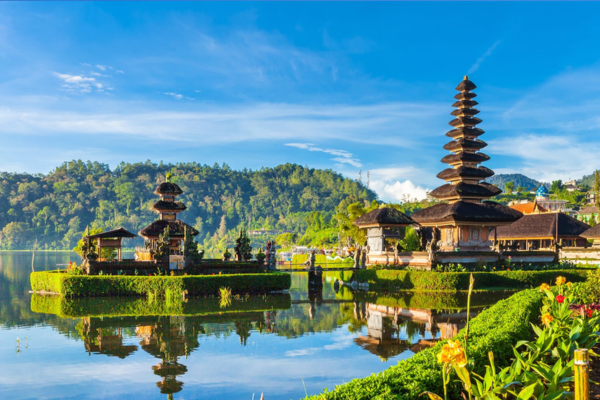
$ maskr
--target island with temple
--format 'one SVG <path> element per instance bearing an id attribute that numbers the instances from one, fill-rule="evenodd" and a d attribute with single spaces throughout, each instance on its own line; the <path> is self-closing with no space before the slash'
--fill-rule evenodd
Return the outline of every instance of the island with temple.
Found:
<path id="1" fill-rule="evenodd" d="M 59 294 L 70 297 L 114 295 L 144 295 L 162 296 L 213 295 L 224 289 L 234 293 L 265 293 L 290 289 L 291 282 L 290 275 L 276 272 L 276 243 L 269 240 L 265 253 L 260 248 L 253 257 L 253 251 L 246 231 L 242 229 L 236 241 L 233 259 L 227 250 L 220 259 L 206 259 L 194 238 L 200 232 L 176 217 L 186 209 L 186 205 L 175 199 L 184 192 L 176 183 L 170 181 L 170 174 L 166 174 L 166 180 L 158 185 L 154 192 L 159 198 L 151 208 L 158 214 L 158 218 L 135 234 L 121 227 L 108 231 L 92 234 L 85 233 L 81 249 L 81 266 L 66 270 L 35 272 L 31 274 L 32 290 L 41 294 Z M 123 258 L 123 240 L 139 237 L 144 238 L 144 247 L 136 248 L 133 258 Z"/>

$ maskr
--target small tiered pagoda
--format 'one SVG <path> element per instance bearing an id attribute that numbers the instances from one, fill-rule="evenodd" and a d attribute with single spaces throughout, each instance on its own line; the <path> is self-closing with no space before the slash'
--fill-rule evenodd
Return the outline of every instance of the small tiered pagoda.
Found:
<path id="1" fill-rule="evenodd" d="M 183 193 L 182 189 L 176 184 L 172 182 L 167 178 L 167 182 L 160 183 L 153 193 L 160 196 L 160 199 L 153 205 L 152 209 L 159 214 L 159 219 L 153 222 L 138 232 L 138 234 L 151 243 L 151 246 L 155 246 L 159 238 L 159 235 L 164 235 L 167 227 L 169 228 L 170 246 L 172 250 L 178 250 L 186 235 L 186 231 L 194 237 L 199 233 L 196 229 L 177 219 L 177 214 L 187 209 L 186 206 L 181 202 L 175 200 L 177 196 Z"/>
<path id="2" fill-rule="evenodd" d="M 455 118 L 449 124 L 454 128 L 445 134 L 452 140 L 443 147 L 451 153 L 440 160 L 450 166 L 436 176 L 447 183 L 431 191 L 430 196 L 440 199 L 441 203 L 415 213 L 411 217 L 422 226 L 433 228 L 433 238 L 431 250 L 442 251 L 490 251 L 495 237 L 495 228 L 500 225 L 508 225 L 522 217 L 522 213 L 492 201 L 487 201 L 490 197 L 500 194 L 502 190 L 482 180 L 494 175 L 494 171 L 479 165 L 491 158 L 487 155 L 479 151 L 488 145 L 478 138 L 485 132 L 476 126 L 483 121 L 475 116 L 480 112 L 473 107 L 478 104 L 474 99 L 477 95 L 472 92 L 477 86 L 465 76 L 463 80 L 456 88 L 460 93 L 454 96 L 457 101 L 452 106 L 457 108 L 451 113 Z"/>

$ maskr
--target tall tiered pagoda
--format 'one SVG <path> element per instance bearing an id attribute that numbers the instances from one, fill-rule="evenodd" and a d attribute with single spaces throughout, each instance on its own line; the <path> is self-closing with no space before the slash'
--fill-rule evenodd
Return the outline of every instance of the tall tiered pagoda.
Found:
<path id="1" fill-rule="evenodd" d="M 166 227 L 169 226 L 170 246 L 174 250 L 178 249 L 185 236 L 186 227 L 189 234 L 195 236 L 199 233 L 196 229 L 177 219 L 177 214 L 187 209 L 182 202 L 176 201 L 176 197 L 184 192 L 177 184 L 170 182 L 167 178 L 167 182 L 160 183 L 153 193 L 160 196 L 160 199 L 153 205 L 152 209 L 159 214 L 159 219 L 151 223 L 151 224 L 139 231 L 139 235 L 155 245 L 160 234 L 164 234 Z"/>
<path id="2" fill-rule="evenodd" d="M 453 251 L 457 250 L 476 251 L 490 250 L 494 240 L 496 226 L 510 224 L 521 217 L 522 213 L 492 201 L 487 201 L 490 197 L 500 194 L 502 190 L 482 180 L 494 175 L 493 171 L 479 164 L 491 158 L 487 155 L 479 151 L 488 145 L 478 138 L 485 132 L 476 126 L 483 121 L 475 116 L 480 112 L 473 107 L 478 104 L 474 99 L 477 95 L 472 92 L 477 87 L 465 76 L 463 80 L 456 88 L 460 93 L 454 96 L 457 101 L 452 106 L 457 108 L 451 113 L 455 118 L 449 124 L 454 128 L 445 135 L 453 139 L 443 147 L 451 153 L 440 160 L 450 166 L 436 176 L 447 182 L 429 194 L 443 202 L 415 213 L 411 217 L 422 226 L 434 228 L 434 249 L 442 251 Z"/>

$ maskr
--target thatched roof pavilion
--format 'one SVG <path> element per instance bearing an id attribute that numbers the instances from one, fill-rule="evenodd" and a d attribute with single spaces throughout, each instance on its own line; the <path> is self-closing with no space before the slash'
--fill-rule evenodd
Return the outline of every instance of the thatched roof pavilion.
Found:
<path id="1" fill-rule="evenodd" d="M 587 239 L 600 240 L 600 225 L 594 225 L 596 226 L 590 228 L 581 234 L 581 236 Z"/>
<path id="2" fill-rule="evenodd" d="M 371 211 L 356 219 L 353 224 L 361 228 L 378 227 L 400 227 L 417 223 L 412 218 L 394 208 L 388 207 L 383 207 Z"/>
<path id="3" fill-rule="evenodd" d="M 521 250 L 529 249 L 552 248 L 557 241 L 562 242 L 564 247 L 586 247 L 587 241 L 584 235 L 589 229 L 588 225 L 562 212 L 545 212 L 547 213 L 528 214 L 509 226 L 501 226 L 497 228 L 497 240 L 503 243 L 513 242 L 512 244 L 518 243 Z"/>
<path id="4" fill-rule="evenodd" d="M 386 252 L 386 248 L 385 239 L 399 239 L 400 235 L 399 228 L 409 226 L 417 223 L 412 218 L 394 208 L 388 207 L 382 207 L 371 211 L 356 219 L 353 224 L 361 228 L 367 229 L 367 243 L 369 247 L 369 255 L 382 254 Z"/>
<path id="5" fill-rule="evenodd" d="M 489 156 L 479 151 L 488 145 L 478 138 L 485 132 L 476 126 L 483 121 L 476 116 L 480 111 L 474 108 L 478 103 L 473 100 L 477 95 L 473 91 L 477 86 L 465 76 L 463 80 L 456 88 L 460 93 L 454 96 L 457 101 L 452 105 L 457 108 L 451 113 L 455 118 L 449 123 L 453 128 L 445 135 L 453 139 L 443 147 L 451 153 L 442 159 L 450 167 L 437 174 L 438 178 L 447 182 L 429 194 L 443 202 L 415 213 L 411 217 L 422 226 L 435 228 L 434 241 L 439 242 L 441 250 L 451 251 L 459 248 L 463 250 L 489 250 L 492 242 L 495 226 L 508 225 L 521 218 L 522 213 L 500 204 L 486 200 L 503 192 L 500 189 L 482 180 L 494 175 L 493 170 L 478 165 L 490 159 Z"/>

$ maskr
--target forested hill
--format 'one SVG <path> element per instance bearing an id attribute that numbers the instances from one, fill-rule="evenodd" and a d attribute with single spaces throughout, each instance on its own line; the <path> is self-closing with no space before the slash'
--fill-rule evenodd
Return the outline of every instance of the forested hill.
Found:
<path id="1" fill-rule="evenodd" d="M 315 210 L 332 217 L 341 200 L 354 201 L 375 199 L 377 195 L 362 184 L 330 170 L 318 170 L 290 164 L 253 171 L 245 169 L 237 172 L 226 165 L 207 166 L 195 163 L 168 164 L 147 162 L 134 164 L 122 163 L 113 171 L 105 163 L 76 161 L 64 163 L 47 175 L 38 174 L 0 173 L 0 249 L 31 249 L 36 239 L 38 248 L 70 249 L 76 245 L 86 227 L 112 229 L 121 226 L 136 233 L 140 229 L 157 218 L 151 207 L 158 197 L 153 193 L 158 183 L 164 181 L 166 172 L 172 173 L 172 179 L 185 193 L 178 197 L 188 208 L 178 217 L 199 230 L 198 241 L 207 246 L 221 246 L 231 241 L 239 227 L 304 231 L 306 227 L 305 217 Z"/>
<path id="2" fill-rule="evenodd" d="M 523 187 L 529 191 L 535 191 L 542 184 L 550 188 L 550 184 L 538 181 L 521 174 L 498 174 L 486 179 L 486 182 L 493 184 L 504 190 L 504 185 L 507 183 L 513 181 L 515 189 L 519 187 Z"/>

